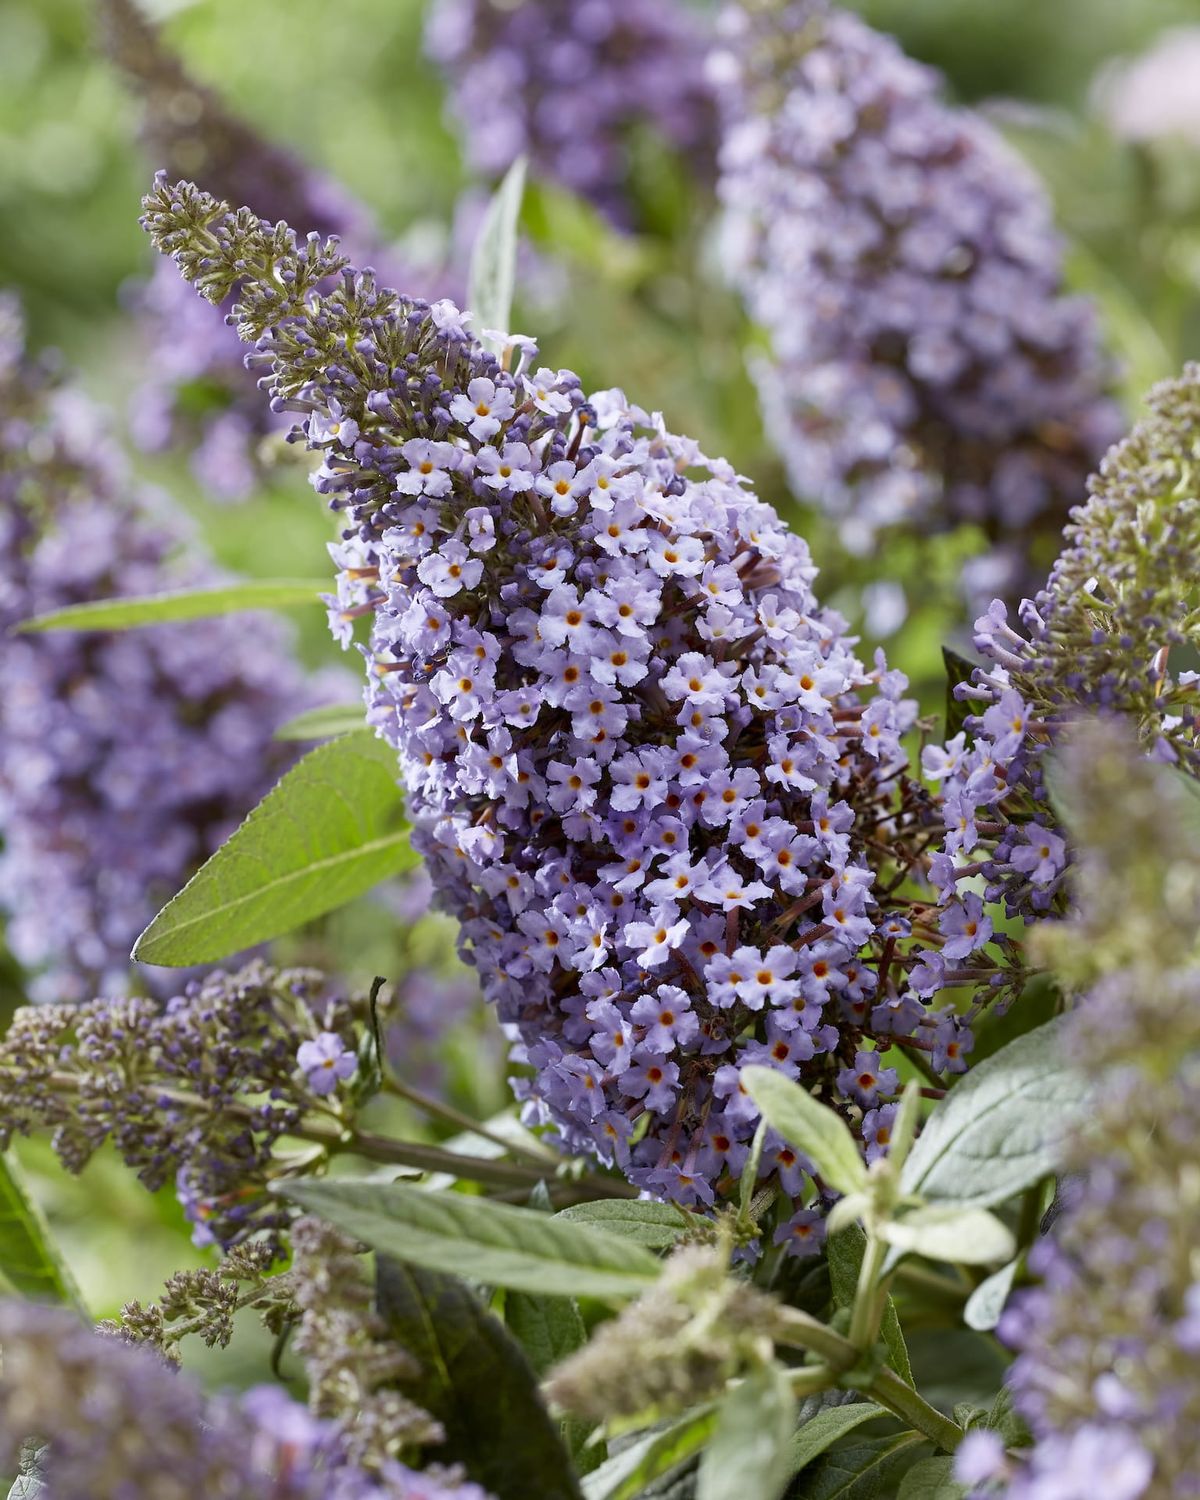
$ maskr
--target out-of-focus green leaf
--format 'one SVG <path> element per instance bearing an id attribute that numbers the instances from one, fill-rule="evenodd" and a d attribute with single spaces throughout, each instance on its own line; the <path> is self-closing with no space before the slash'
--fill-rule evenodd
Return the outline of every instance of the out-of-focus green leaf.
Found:
<path id="1" fill-rule="evenodd" d="M 1013 1234 L 997 1217 L 984 1209 L 937 1204 L 918 1207 L 887 1223 L 881 1232 L 888 1243 L 901 1252 L 909 1252 L 953 1264 L 980 1265 L 995 1264 L 1011 1257 L 1017 1248 Z"/>
<path id="2" fill-rule="evenodd" d="M 344 1179 L 286 1184 L 282 1190 L 294 1200 L 377 1249 L 407 1262 L 498 1286 L 536 1294 L 617 1299 L 633 1297 L 651 1287 L 659 1277 L 660 1263 L 647 1249 L 615 1235 L 533 1210 L 452 1192 L 433 1192 L 404 1184 Z"/>
<path id="3" fill-rule="evenodd" d="M 260 609 L 286 609 L 320 603 L 320 594 L 330 588 L 329 580 L 252 580 L 203 589 L 175 591 L 134 598 L 115 598 L 78 604 L 30 618 L 16 628 L 22 633 L 68 630 L 81 631 L 113 631 L 214 617 Z"/>
<path id="4" fill-rule="evenodd" d="M 728 1392 L 720 1404 L 715 1428 L 701 1460 L 696 1493 L 698 1500 L 744 1500 L 751 1495 L 757 1500 L 777 1500 L 793 1472 L 789 1464 L 790 1446 L 795 1421 L 796 1403 L 784 1368 L 774 1363 L 754 1370 Z"/>
<path id="5" fill-rule="evenodd" d="M 538 1390 L 536 1378 L 519 1347 L 501 1323 L 455 1277 L 400 1264 L 381 1255 L 377 1272 L 377 1310 L 388 1335 L 416 1361 L 421 1374 L 403 1385 L 407 1393 L 441 1423 L 446 1433 L 445 1458 L 463 1465 L 469 1477 L 499 1500 L 581 1500 L 581 1492 L 566 1450 Z"/>
<path id="6" fill-rule="evenodd" d="M 583 1480 L 585 1500 L 634 1500 L 648 1484 L 669 1474 L 694 1456 L 708 1440 L 716 1425 L 719 1408 L 714 1403 L 695 1409 L 677 1421 L 634 1439 Z"/>
<path id="7" fill-rule="evenodd" d="M 966 1487 L 955 1482 L 953 1475 L 954 1463 L 952 1456 L 938 1455 L 920 1460 L 905 1475 L 898 1491 L 897 1500 L 963 1500 L 967 1493 Z"/>
<path id="8" fill-rule="evenodd" d="M 502 341 L 484 335 L 487 330 L 503 334 L 509 331 L 515 280 L 518 222 L 526 175 L 526 159 L 520 156 L 509 169 L 489 204 L 473 248 L 469 270 L 468 303 L 477 333 L 484 345 L 497 353 L 502 352 Z"/>
<path id="9" fill-rule="evenodd" d="M 945 724 L 945 740 L 950 740 L 963 729 L 965 720 L 973 711 L 971 700 L 956 697 L 955 688 L 963 683 L 969 683 L 977 665 L 944 644 L 941 649 L 946 675 Z"/>
<path id="10" fill-rule="evenodd" d="M 13 1289 L 28 1297 L 59 1301 L 83 1311 L 83 1301 L 69 1270 L 58 1251 L 48 1224 L 28 1189 L 18 1162 L 11 1152 L 0 1155 L 0 1273 Z"/>
<path id="11" fill-rule="evenodd" d="M 859 1438 L 824 1453 L 801 1473 L 789 1492 L 789 1500 L 894 1500 L 902 1477 L 917 1456 L 921 1439 L 912 1433 L 897 1437 Z"/>
<path id="12" fill-rule="evenodd" d="M 964 1307 L 963 1318 L 967 1326 L 977 1331 L 986 1332 L 995 1328 L 1011 1291 L 1020 1262 L 1019 1255 L 988 1277 L 975 1288 Z"/>
<path id="13" fill-rule="evenodd" d="M 312 709 L 287 721 L 276 729 L 274 736 L 276 740 L 295 741 L 325 739 L 360 731 L 364 726 L 364 707 L 360 704 L 339 704 Z"/>
<path id="14" fill-rule="evenodd" d="M 521 1346 L 537 1376 L 542 1379 L 552 1366 L 567 1358 L 586 1342 L 586 1329 L 574 1298 L 509 1291 L 504 1296 L 504 1322 L 509 1331 Z M 562 1435 L 578 1471 L 583 1474 L 597 1467 L 605 1457 L 604 1444 L 588 1442 L 591 1429 L 586 1423 L 568 1418 L 561 1423 Z"/>
<path id="15" fill-rule="evenodd" d="M 395 752 L 365 729 L 314 749 L 289 771 L 231 836 L 153 920 L 135 946 L 133 957 L 148 963 L 181 966 L 211 962 L 287 932 L 338 907 L 418 862 L 410 844 L 402 794 L 396 782 Z"/>

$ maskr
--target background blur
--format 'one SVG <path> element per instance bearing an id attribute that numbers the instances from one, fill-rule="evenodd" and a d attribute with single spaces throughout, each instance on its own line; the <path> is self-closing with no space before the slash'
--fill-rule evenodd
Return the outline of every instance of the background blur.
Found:
<path id="1" fill-rule="evenodd" d="M 787 494 L 778 462 L 765 445 L 742 353 L 754 337 L 714 268 L 710 207 L 679 165 L 649 141 L 630 160 L 643 233 L 623 238 L 565 192 L 535 182 L 527 194 L 516 328 L 538 336 L 545 364 L 576 368 L 589 389 L 618 384 L 713 453 L 723 453 L 810 538 L 825 579 L 820 594 L 863 626 L 867 646 L 886 633 L 889 659 L 910 674 L 928 712 L 940 711 L 944 693 L 940 643 L 963 636 L 953 579 L 972 538 L 889 542 L 877 557 L 845 558 L 826 525 Z M 1070 244 L 1070 281 L 1098 301 L 1110 344 L 1122 359 L 1128 410 L 1146 386 L 1200 352 L 1200 77 L 1195 80 L 1194 134 L 1150 142 L 1117 141 L 1105 120 L 1104 101 L 1123 60 L 1153 48 L 1164 29 L 1198 20 L 1195 0 L 863 0 L 858 9 L 917 56 L 943 68 L 958 99 L 983 106 L 1046 179 Z M 88 0 L 0 0 L 0 287 L 15 290 L 26 307 L 34 346 L 56 345 L 123 432 L 146 368 L 128 298 L 153 258 L 137 223 L 139 199 L 156 165 L 137 146 L 138 103 L 99 48 Z M 368 205 L 408 260 L 462 258 L 470 247 L 453 242 L 456 205 L 471 182 L 444 114 L 439 75 L 422 55 L 423 6 L 415 0 L 160 0 L 145 5 L 188 68 L 259 129 L 341 183 Z M 134 1294 L 151 1297 L 170 1270 L 197 1262 L 171 1195 L 149 1198 L 116 1163 L 101 1157 L 77 1183 L 24 1154 L 97 1316 Z M 179 452 L 135 462 L 193 512 L 220 560 L 243 575 L 320 576 L 331 527 L 297 463 L 239 505 L 215 503 Z M 422 964 L 458 983 L 447 926 L 423 917 L 420 893 L 407 911 L 363 902 L 298 943 L 295 955 L 334 963 L 356 981 Z M 441 1069 L 457 1102 L 488 1114 L 504 1101 L 500 1044 L 485 1020 L 470 1011 L 430 1065 Z M 319 610 L 297 623 L 309 665 L 337 660 Z M 261 1368 L 265 1346 L 252 1336 L 235 1345 L 244 1378 Z M 910 598 L 903 624 L 877 587 L 899 580 Z"/>

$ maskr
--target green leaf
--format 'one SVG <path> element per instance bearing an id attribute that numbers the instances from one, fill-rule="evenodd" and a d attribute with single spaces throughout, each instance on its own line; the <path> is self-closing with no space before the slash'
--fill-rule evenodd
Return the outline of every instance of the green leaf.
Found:
<path id="1" fill-rule="evenodd" d="M 330 738 L 344 734 L 361 731 L 364 727 L 365 707 L 361 703 L 330 705 L 310 710 L 287 721 L 274 731 L 275 740 L 298 741 Z"/>
<path id="2" fill-rule="evenodd" d="M 431 1451 L 432 1459 L 463 1464 L 469 1477 L 499 1500 L 581 1500 L 581 1492 L 555 1424 L 540 1396 L 535 1375 L 515 1341 L 462 1283 L 449 1276 L 396 1263 L 381 1255 L 377 1269 L 377 1310 L 389 1336 L 415 1359 L 422 1373 L 410 1383 L 400 1382 L 406 1393 L 440 1421 L 446 1433 L 445 1449 Z"/>
<path id="3" fill-rule="evenodd" d="M 14 1155 L 10 1152 L 0 1155 L 0 1273 L 13 1289 L 27 1297 L 62 1302 L 84 1312 L 83 1301 L 65 1261 L 61 1258 L 44 1215 L 27 1188 L 22 1171 Z"/>
<path id="4" fill-rule="evenodd" d="M 866 1236 L 860 1225 L 849 1226 L 828 1238 L 826 1255 L 834 1304 L 837 1309 L 850 1309 L 854 1304 L 860 1270 L 866 1246 Z M 908 1384 L 913 1385 L 912 1370 L 904 1336 L 891 1296 L 886 1299 L 881 1325 L 881 1338 L 887 1351 L 888 1363 Z"/>
<path id="5" fill-rule="evenodd" d="M 897 1437 L 861 1438 L 825 1453 L 803 1471 L 789 1492 L 789 1500 L 894 1500 L 901 1477 L 912 1463 L 920 1438 L 912 1433 Z"/>
<path id="6" fill-rule="evenodd" d="M 633 1500 L 647 1484 L 668 1474 L 694 1456 L 707 1442 L 717 1423 L 718 1410 L 715 1404 L 707 1404 L 688 1413 L 681 1419 L 644 1435 L 629 1443 L 583 1480 L 585 1500 Z"/>
<path id="7" fill-rule="evenodd" d="M 827 1183 L 846 1195 L 860 1190 L 866 1186 L 867 1174 L 858 1147 L 846 1124 L 833 1110 L 817 1101 L 803 1088 L 774 1069 L 750 1065 L 741 1071 L 742 1083 L 772 1128 L 811 1160 Z"/>
<path id="8" fill-rule="evenodd" d="M 987 1332 L 993 1330 L 997 1325 L 1012 1288 L 1022 1258 L 1018 1255 L 978 1285 L 969 1298 L 964 1308 L 963 1317 L 967 1326 L 978 1331 Z"/>
<path id="9" fill-rule="evenodd" d="M 947 1205 L 928 1205 L 916 1208 L 883 1226 L 882 1235 L 895 1249 L 950 1263 L 975 1264 L 996 1264 L 1012 1257 L 1016 1249 L 1015 1238 L 1007 1226 L 985 1209 Z"/>
<path id="10" fill-rule="evenodd" d="M 576 1302 L 573 1298 L 544 1296 L 509 1290 L 504 1296 L 504 1322 L 509 1331 L 517 1340 L 538 1377 L 543 1378 L 551 1367 L 578 1350 L 587 1340 L 586 1330 Z M 604 1444 L 588 1442 L 592 1428 L 586 1423 L 569 1417 L 560 1423 L 562 1436 L 580 1473 L 596 1468 L 605 1457 Z"/>
<path id="11" fill-rule="evenodd" d="M 417 862 L 409 843 L 402 793 L 397 785 L 395 751 L 364 729 L 313 750 L 285 775 L 226 842 L 159 913 L 138 940 L 132 956 L 145 962 L 176 967 L 211 962 L 292 930 L 340 906 Z"/>
<path id="12" fill-rule="evenodd" d="M 981 1208 L 999 1205 L 1057 1170 L 1061 1163 L 1063 1148 L 1077 1124 L 1092 1087 L 1088 1079 L 1067 1064 L 1062 1048 L 1063 1018 L 1057 1018 L 1004 1047 L 966 1074 L 934 1111 L 901 1171 L 901 1188 L 906 1194 Z"/>
<path id="13" fill-rule="evenodd" d="M 653 1250 L 670 1249 L 688 1230 L 689 1216 L 685 1212 L 666 1204 L 647 1201 L 605 1199 L 573 1205 L 560 1210 L 556 1218 L 601 1228 Z"/>
<path id="14" fill-rule="evenodd" d="M 757 1500 L 777 1500 L 791 1476 L 790 1447 L 795 1421 L 796 1404 L 785 1370 L 775 1362 L 753 1371 L 727 1393 L 720 1404 L 715 1428 L 700 1464 L 696 1500 L 744 1500 L 751 1495 Z"/>
<path id="15" fill-rule="evenodd" d="M 509 331 L 515 280 L 517 245 L 517 228 L 526 175 L 526 159 L 519 156 L 510 168 L 490 201 L 472 251 L 469 270 L 467 302 L 481 342 L 498 355 L 503 351 L 502 341 L 483 336 L 486 329 L 504 334 Z"/>
<path id="16" fill-rule="evenodd" d="M 207 618 L 260 609 L 283 609 L 320 603 L 321 593 L 330 591 L 330 580 L 280 580 L 251 580 L 203 589 L 166 592 L 142 597 L 106 599 L 73 605 L 24 620 L 17 628 L 21 634 L 57 630 L 112 631 Z"/>
<path id="17" fill-rule="evenodd" d="M 538 1294 L 619 1299 L 633 1297 L 655 1285 L 661 1265 L 648 1250 L 615 1235 L 531 1210 L 452 1192 L 432 1192 L 396 1182 L 338 1179 L 284 1184 L 281 1190 L 289 1197 L 372 1246 L 404 1261 L 490 1284 Z"/>
<path id="18" fill-rule="evenodd" d="M 904 1477 L 897 1495 L 897 1500 L 964 1500 L 968 1490 L 953 1479 L 954 1461 L 951 1456 L 939 1455 L 920 1460 Z"/>
<path id="19" fill-rule="evenodd" d="M 792 1438 L 789 1459 L 792 1474 L 799 1473 L 835 1443 L 866 1421 L 886 1414 L 883 1409 L 871 1402 L 855 1401 L 846 1404 L 824 1408 L 799 1427 Z"/>

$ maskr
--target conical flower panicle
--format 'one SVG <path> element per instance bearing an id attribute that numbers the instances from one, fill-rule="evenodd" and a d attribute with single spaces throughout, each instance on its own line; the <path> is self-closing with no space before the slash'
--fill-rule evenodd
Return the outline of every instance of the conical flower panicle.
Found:
<path id="1" fill-rule="evenodd" d="M 905 1038 L 963 1067 L 954 1016 L 934 1020 L 904 988 L 906 921 L 888 914 L 874 891 L 877 867 L 893 867 L 924 810 L 898 742 L 914 715 L 901 674 L 859 662 L 840 616 L 817 603 L 808 549 L 729 467 L 611 390 L 586 397 L 572 372 L 539 367 L 530 341 L 514 339 L 502 364 L 473 340 L 453 305 L 415 303 L 342 266 L 334 247 L 290 237 L 183 185 L 159 184 L 147 201 L 146 228 L 212 298 L 239 282 L 235 319 L 279 405 L 304 415 L 296 434 L 324 455 L 314 482 L 347 517 L 335 628 L 370 614 L 371 718 L 397 750 L 418 844 L 487 994 L 518 1038 L 529 1119 L 554 1122 L 567 1145 L 620 1164 L 637 1185 L 684 1202 L 710 1203 L 738 1177 L 759 1116 L 738 1080 L 743 1063 L 772 1064 L 844 1105 L 874 1149 L 884 1150 L 897 1074 L 880 1066 L 876 1039 Z M 799 1199 L 805 1164 L 775 1140 L 762 1165 Z M 799 1249 L 816 1247 L 819 1214 L 804 1209 L 780 1232 Z"/>

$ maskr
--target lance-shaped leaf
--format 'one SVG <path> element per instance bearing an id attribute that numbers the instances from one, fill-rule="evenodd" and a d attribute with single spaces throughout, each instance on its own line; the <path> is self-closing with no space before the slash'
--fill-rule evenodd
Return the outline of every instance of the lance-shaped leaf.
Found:
<path id="1" fill-rule="evenodd" d="M 778 1500 L 791 1477 L 790 1451 L 797 1406 L 784 1368 L 774 1363 L 752 1371 L 726 1394 L 719 1407 L 716 1426 L 701 1461 L 696 1492 L 697 1500 Z"/>
<path id="2" fill-rule="evenodd" d="M 0 1273 L 13 1289 L 28 1297 L 55 1300 L 83 1310 L 83 1301 L 69 1270 L 57 1249 L 50 1228 L 25 1183 L 24 1176 L 15 1157 L 10 1152 L 0 1155 Z"/>
<path id="3" fill-rule="evenodd" d="M 695 1456 L 708 1440 L 716 1425 L 719 1410 L 714 1402 L 691 1410 L 677 1421 L 657 1428 L 634 1439 L 585 1478 L 582 1484 L 586 1500 L 635 1500 L 649 1483 L 670 1474 Z"/>
<path id="4" fill-rule="evenodd" d="M 867 1175 L 857 1144 L 844 1121 L 831 1109 L 815 1100 L 808 1092 L 776 1070 L 759 1066 L 749 1066 L 741 1070 L 741 1082 L 771 1127 L 811 1160 L 822 1178 L 837 1191 L 848 1194 L 861 1190 L 866 1185 Z"/>
<path id="5" fill-rule="evenodd" d="M 906 1474 L 898 1490 L 897 1500 L 964 1500 L 968 1489 L 954 1480 L 954 1459 L 944 1454 L 919 1460 Z"/>
<path id="6" fill-rule="evenodd" d="M 273 734 L 276 740 L 295 741 L 326 739 L 362 730 L 364 726 L 365 709 L 362 703 L 323 706 L 298 715 L 278 727 Z"/>
<path id="7" fill-rule="evenodd" d="M 266 609 L 285 609 L 318 604 L 329 587 L 328 580 L 313 579 L 299 580 L 280 579 L 274 580 L 250 580 L 200 589 L 173 591 L 132 598 L 114 598 L 77 604 L 27 619 L 16 628 L 23 633 L 66 630 L 83 631 L 116 631 Z"/>
<path id="8" fill-rule="evenodd" d="M 462 1283 L 450 1276 L 406 1266 L 380 1256 L 377 1274 L 377 1309 L 386 1333 L 416 1361 L 421 1373 L 405 1391 L 441 1423 L 446 1433 L 444 1461 L 462 1462 L 469 1476 L 498 1500 L 580 1500 L 580 1490 L 555 1423 L 540 1396 L 534 1372 L 509 1333 Z"/>
<path id="9" fill-rule="evenodd" d="M 985 1209 L 939 1204 L 916 1208 L 884 1224 L 880 1233 L 894 1249 L 952 1263 L 973 1264 L 996 1264 L 1012 1258 L 1016 1248 L 1015 1238 L 1006 1225 Z"/>
<path id="10" fill-rule="evenodd" d="M 671 1205 L 656 1202 L 621 1199 L 602 1199 L 570 1206 L 559 1211 L 557 1218 L 601 1228 L 654 1250 L 670 1249 L 687 1231 L 693 1216 Z"/>
<path id="11" fill-rule="evenodd" d="M 984 1208 L 1004 1202 L 1059 1169 L 1065 1144 L 1077 1125 L 1091 1087 L 1089 1079 L 1069 1065 L 1062 1048 L 1064 1018 L 1058 1018 L 1010 1043 L 967 1073 L 933 1113 L 903 1166 L 900 1183 L 904 1193 L 930 1200 Z"/>
<path id="12" fill-rule="evenodd" d="M 498 341 L 484 336 L 485 330 L 508 333 L 515 282 L 518 221 L 525 183 L 526 160 L 520 156 L 512 165 L 490 201 L 472 251 L 468 282 L 468 306 L 473 316 L 474 326 L 483 343 L 497 353 L 502 353 Z"/>
<path id="13" fill-rule="evenodd" d="M 624 1238 L 537 1211 L 452 1192 L 434 1192 L 399 1183 L 343 1179 L 285 1184 L 282 1191 L 307 1208 L 375 1248 L 407 1262 L 489 1284 L 538 1294 L 618 1299 L 635 1297 L 655 1284 L 661 1265 L 651 1252 Z"/>
<path id="14" fill-rule="evenodd" d="M 143 962 L 172 966 L 206 963 L 278 936 L 340 906 L 417 862 L 409 842 L 402 795 L 396 781 L 395 752 L 366 729 L 314 749 L 286 774 L 225 843 L 160 912 L 139 939 L 132 955 Z"/>

